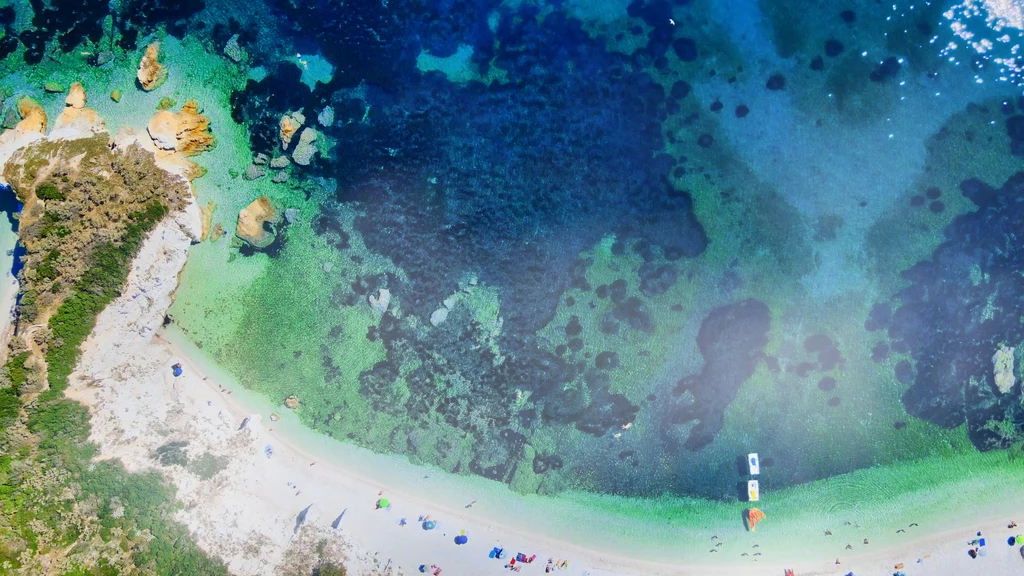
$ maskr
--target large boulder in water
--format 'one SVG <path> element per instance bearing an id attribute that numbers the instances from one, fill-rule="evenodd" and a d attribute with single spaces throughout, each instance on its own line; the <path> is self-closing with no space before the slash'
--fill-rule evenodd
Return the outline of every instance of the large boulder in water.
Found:
<path id="1" fill-rule="evenodd" d="M 154 42 L 148 46 L 138 68 L 137 75 L 138 85 L 145 91 L 151 91 L 158 87 L 166 80 L 167 74 L 167 69 L 158 60 L 160 46 L 159 42 Z"/>
<path id="2" fill-rule="evenodd" d="M 275 233 L 272 228 L 281 222 L 281 216 L 275 208 L 268 197 L 262 196 L 255 200 L 239 213 L 236 234 L 239 238 L 258 248 L 264 248 L 272 243 L 275 238 Z"/>

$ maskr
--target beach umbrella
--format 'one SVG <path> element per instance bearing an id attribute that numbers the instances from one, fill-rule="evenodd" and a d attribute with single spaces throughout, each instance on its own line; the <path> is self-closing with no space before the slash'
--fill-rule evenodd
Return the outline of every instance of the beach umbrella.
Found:
<path id="1" fill-rule="evenodd" d="M 756 530 L 756 524 L 760 521 L 766 518 L 766 516 L 763 512 L 756 508 L 752 508 L 748 510 L 746 515 L 748 520 L 749 528 L 752 532 Z"/>
<path id="2" fill-rule="evenodd" d="M 424 530 L 433 530 L 436 526 L 436 524 L 434 520 L 430 520 L 423 522 L 422 526 Z"/>
<path id="3" fill-rule="evenodd" d="M 454 538 L 454 543 L 457 545 L 463 545 L 467 543 L 468 541 L 468 537 L 464 535 L 459 535 Z"/>
<path id="4" fill-rule="evenodd" d="M 377 502 L 377 508 L 380 509 L 387 508 L 390 504 L 389 500 L 386 498 L 380 498 Z"/>

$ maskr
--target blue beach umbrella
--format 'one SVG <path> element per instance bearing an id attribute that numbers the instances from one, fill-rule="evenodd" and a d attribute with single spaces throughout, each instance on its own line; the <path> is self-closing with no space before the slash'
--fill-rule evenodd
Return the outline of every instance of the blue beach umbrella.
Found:
<path id="1" fill-rule="evenodd" d="M 423 530 L 432 530 L 436 527 L 436 523 L 432 520 L 429 520 L 422 523 Z"/>
<path id="2" fill-rule="evenodd" d="M 457 545 L 462 545 L 467 544 L 468 540 L 467 536 L 463 535 L 459 535 L 454 538 L 454 543 Z"/>

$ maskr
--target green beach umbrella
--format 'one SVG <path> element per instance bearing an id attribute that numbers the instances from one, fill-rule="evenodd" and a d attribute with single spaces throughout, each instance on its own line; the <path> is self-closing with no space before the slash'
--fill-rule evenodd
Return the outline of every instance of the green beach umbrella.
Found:
<path id="1" fill-rule="evenodd" d="M 386 498 L 382 498 L 378 500 L 377 504 L 378 508 L 387 508 L 390 504 L 388 499 Z"/>

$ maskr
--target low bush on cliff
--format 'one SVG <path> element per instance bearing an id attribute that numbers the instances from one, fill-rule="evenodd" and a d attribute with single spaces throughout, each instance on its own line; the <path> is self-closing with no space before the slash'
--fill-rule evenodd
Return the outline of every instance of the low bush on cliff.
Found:
<path id="1" fill-rule="evenodd" d="M 47 353 L 48 378 L 51 396 L 58 397 L 66 385 L 66 378 L 73 371 L 79 355 L 79 348 L 94 327 L 96 318 L 103 309 L 119 295 L 131 267 L 131 263 L 149 232 L 168 211 L 167 207 L 155 201 L 146 206 L 144 210 L 131 215 L 125 234 L 119 243 L 106 243 L 94 249 L 90 257 L 90 264 L 65 300 L 50 319 L 48 325 L 51 331 L 53 343 Z"/>

